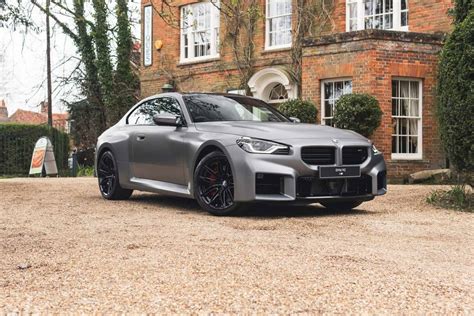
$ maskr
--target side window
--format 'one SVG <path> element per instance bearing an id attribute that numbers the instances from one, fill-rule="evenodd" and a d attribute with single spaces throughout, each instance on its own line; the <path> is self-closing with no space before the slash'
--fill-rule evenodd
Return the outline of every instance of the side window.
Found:
<path id="1" fill-rule="evenodd" d="M 150 100 L 142 104 L 138 107 L 129 115 L 128 120 L 128 125 L 154 125 L 153 117 L 158 114 L 164 114 L 181 115 L 180 105 L 174 98 L 164 97 Z"/>
<path id="2" fill-rule="evenodd" d="M 177 100 L 173 98 L 170 98 L 166 97 L 164 98 L 160 98 L 155 100 L 155 104 L 157 113 L 154 114 L 166 114 L 177 115 L 181 115 L 181 111 L 180 106 Z"/>
<path id="3" fill-rule="evenodd" d="M 132 112 L 129 116 L 127 121 L 129 125 L 151 125 L 153 122 L 152 117 L 153 119 L 154 112 L 153 114 L 154 104 L 155 100 L 150 100 L 143 103 Z"/>

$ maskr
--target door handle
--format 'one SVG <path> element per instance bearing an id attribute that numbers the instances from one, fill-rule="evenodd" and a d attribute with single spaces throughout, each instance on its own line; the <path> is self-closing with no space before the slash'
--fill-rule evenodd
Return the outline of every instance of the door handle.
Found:
<path id="1" fill-rule="evenodd" d="M 137 141 L 144 141 L 145 139 L 145 135 L 137 135 Z"/>

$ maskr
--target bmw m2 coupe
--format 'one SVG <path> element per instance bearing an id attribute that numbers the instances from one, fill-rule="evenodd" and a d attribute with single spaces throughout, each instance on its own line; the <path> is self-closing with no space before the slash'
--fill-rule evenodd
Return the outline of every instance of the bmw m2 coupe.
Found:
<path id="1" fill-rule="evenodd" d="M 114 126 L 103 133 L 98 140 L 96 154 L 96 169 L 100 192 L 106 200 L 128 199 L 134 190 L 148 191 L 195 199 L 203 209 L 215 215 L 230 215 L 248 202 L 296 202 L 319 203 L 328 208 L 351 209 L 386 192 L 386 166 L 382 155 L 369 140 L 352 131 L 339 129 L 327 126 L 298 123 L 297 118 L 288 118 L 273 107 L 258 99 L 238 95 L 224 94 L 194 94 L 164 93 L 147 98 L 137 104 Z"/>

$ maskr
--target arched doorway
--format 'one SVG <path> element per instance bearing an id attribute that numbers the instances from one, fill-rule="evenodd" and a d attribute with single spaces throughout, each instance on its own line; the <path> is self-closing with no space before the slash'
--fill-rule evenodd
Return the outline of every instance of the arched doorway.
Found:
<path id="1" fill-rule="evenodd" d="M 259 98 L 271 104 L 277 104 L 287 100 L 297 98 L 297 90 L 295 85 L 286 71 L 278 67 L 272 67 L 263 69 L 254 74 L 249 81 L 248 85 L 254 97 Z"/>

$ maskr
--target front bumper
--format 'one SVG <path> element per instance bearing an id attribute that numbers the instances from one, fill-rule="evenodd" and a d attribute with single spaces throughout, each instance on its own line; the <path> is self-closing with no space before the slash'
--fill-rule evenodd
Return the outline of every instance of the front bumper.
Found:
<path id="1" fill-rule="evenodd" d="M 361 178 L 342 178 L 335 180 L 319 179 L 319 166 L 306 164 L 301 158 L 301 148 L 305 146 L 314 146 L 314 140 L 307 140 L 298 140 L 298 146 L 293 146 L 289 155 L 255 154 L 251 154 L 244 151 L 236 145 L 231 145 L 226 148 L 231 161 L 234 177 L 234 200 L 240 202 L 263 201 L 278 201 L 285 202 L 298 201 L 351 200 L 370 200 L 379 195 L 386 194 L 386 166 L 382 154 L 374 155 L 369 149 L 369 156 L 360 166 Z M 341 155 L 343 146 L 367 146 L 366 142 L 356 142 L 352 141 L 347 143 L 342 142 L 336 146 L 324 140 L 320 140 L 317 146 L 335 146 L 337 155 Z M 267 176 L 267 180 L 269 190 L 262 189 L 258 181 Z M 342 166 L 342 159 L 337 158 L 334 166 Z"/>

